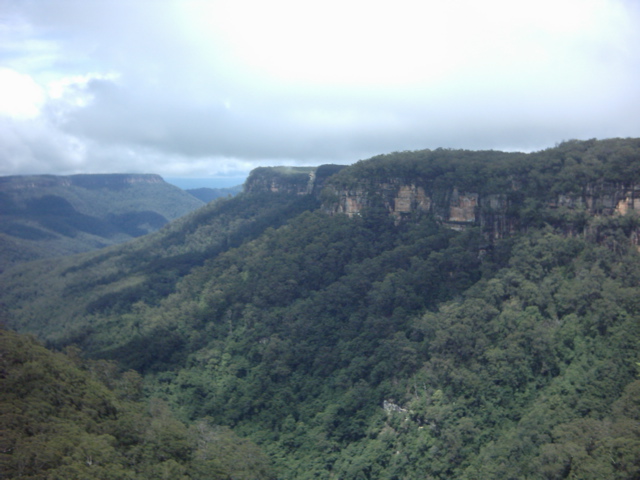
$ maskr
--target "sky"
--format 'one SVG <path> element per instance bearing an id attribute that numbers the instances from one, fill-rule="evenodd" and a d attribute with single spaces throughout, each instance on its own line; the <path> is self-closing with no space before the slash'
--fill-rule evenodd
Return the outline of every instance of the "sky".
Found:
<path id="1" fill-rule="evenodd" d="M 420 0 L 367 1 L 355 0 L 0 0 L 0 175 L 103 173 L 157 173 L 164 177 L 213 179 L 228 185 L 257 166 L 348 164 L 382 153 L 429 148 L 451 148 L 532 151 L 548 148 L 564 140 L 640 136 L 640 3 L 635 0 Z"/>

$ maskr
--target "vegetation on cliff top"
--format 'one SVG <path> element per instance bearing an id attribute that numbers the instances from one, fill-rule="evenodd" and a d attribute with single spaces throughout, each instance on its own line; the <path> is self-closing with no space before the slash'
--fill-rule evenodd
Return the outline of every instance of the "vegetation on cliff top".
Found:
<path id="1" fill-rule="evenodd" d="M 439 187 L 453 188 L 480 193 L 504 193 L 515 188 L 528 197 L 536 197 L 547 194 L 562 193 L 579 193 L 585 185 L 603 182 L 631 184 L 640 182 L 640 167 L 638 163 L 638 151 L 640 147 L 640 138 L 597 140 L 580 141 L 574 140 L 563 142 L 553 148 L 531 153 L 443 149 L 397 152 L 378 156 L 358 162 L 334 176 L 330 183 L 336 185 L 354 185 L 361 182 L 382 183 L 392 180 L 399 180 L 407 184 L 420 184 L 435 189 Z"/>

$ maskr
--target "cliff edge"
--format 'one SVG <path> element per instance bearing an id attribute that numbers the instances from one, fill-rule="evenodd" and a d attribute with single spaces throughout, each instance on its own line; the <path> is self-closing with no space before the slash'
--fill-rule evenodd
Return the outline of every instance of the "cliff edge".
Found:
<path id="1" fill-rule="evenodd" d="M 265 191 L 294 193 L 300 195 L 313 194 L 322 199 L 322 209 L 329 214 L 360 215 L 369 208 L 383 209 L 399 223 L 429 214 L 449 228 L 461 230 L 471 226 L 480 227 L 489 239 L 496 239 L 535 225 L 561 223 L 568 234 L 580 234 L 587 217 L 635 214 L 640 208 L 640 138 L 564 142 L 553 148 L 531 153 L 437 149 L 381 155 L 346 167 L 327 165 L 315 168 L 293 169 L 287 167 L 255 169 L 245 183 L 245 192 Z"/>

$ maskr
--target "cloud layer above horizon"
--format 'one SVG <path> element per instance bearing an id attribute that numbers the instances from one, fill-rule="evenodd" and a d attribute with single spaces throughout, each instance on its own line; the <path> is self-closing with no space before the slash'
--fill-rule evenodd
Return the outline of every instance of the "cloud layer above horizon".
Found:
<path id="1" fill-rule="evenodd" d="M 114 0 L 95 2 L 76 0 L 0 0 L 0 175 L 146 172 L 171 177 L 219 177 L 241 175 L 257 166 L 350 163 L 384 152 L 439 147 L 477 149 L 538 150 L 570 138 L 640 137 L 640 6 L 631 0 L 546 0 L 527 2 L 487 0 L 366 2 L 358 0 L 325 0 L 321 2 L 214 0 Z"/>

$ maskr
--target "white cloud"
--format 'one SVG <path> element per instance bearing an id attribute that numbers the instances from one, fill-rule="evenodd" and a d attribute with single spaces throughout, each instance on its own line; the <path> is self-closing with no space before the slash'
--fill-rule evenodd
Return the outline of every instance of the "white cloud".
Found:
<path id="1" fill-rule="evenodd" d="M 0 175 L 54 173 L 59 172 L 63 174 L 74 173 L 80 173 L 86 166 L 86 144 L 73 136 L 65 134 L 43 118 L 18 118 L 0 117 Z"/>
<path id="2" fill-rule="evenodd" d="M 43 90 L 29 75 L 20 73 L 10 69 L 4 68 L 0 68 L 0 115 L 11 117 L 24 119 L 37 117 L 45 101 L 45 94 Z"/>

